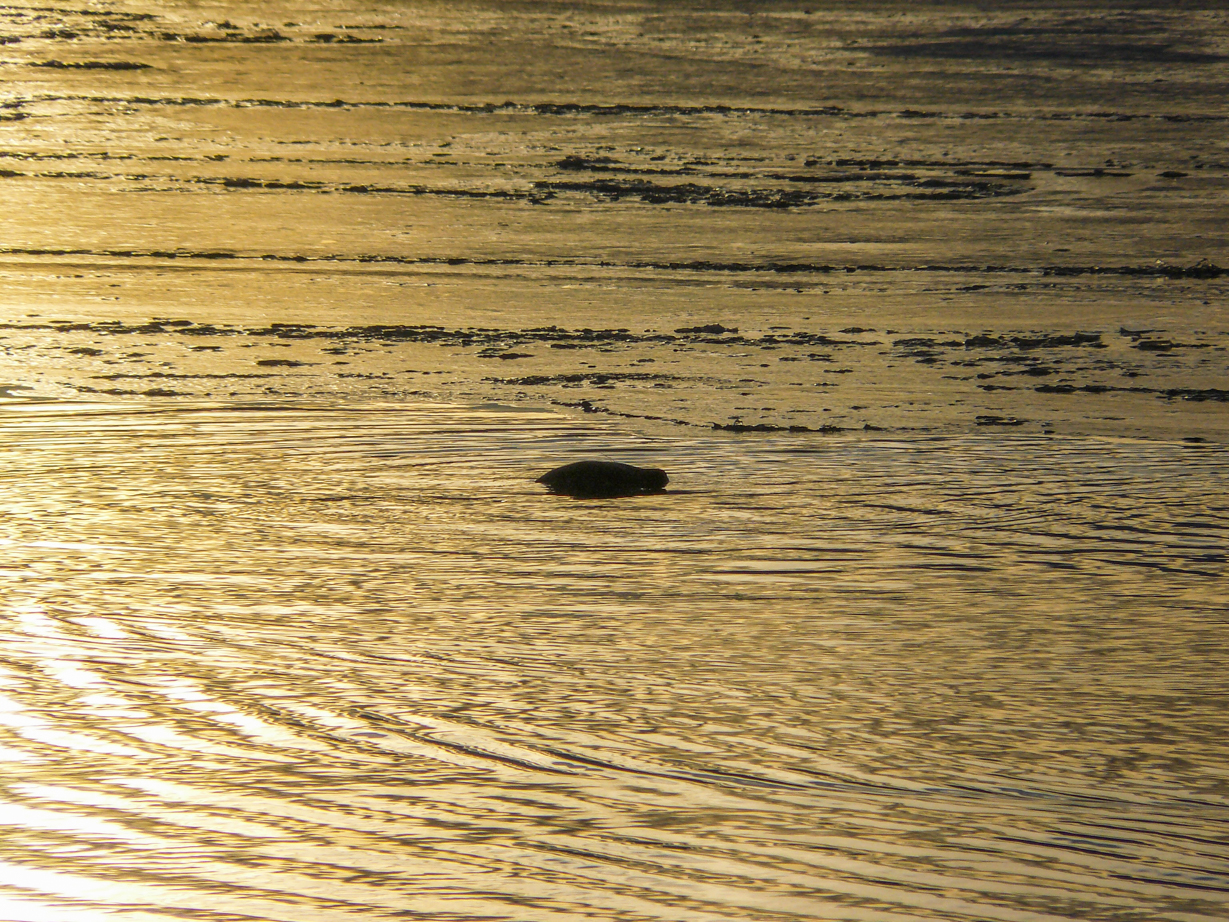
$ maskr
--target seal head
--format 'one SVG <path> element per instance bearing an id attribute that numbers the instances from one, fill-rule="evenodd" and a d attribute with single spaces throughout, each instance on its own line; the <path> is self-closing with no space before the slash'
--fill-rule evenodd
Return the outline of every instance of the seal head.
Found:
<path id="1" fill-rule="evenodd" d="M 581 498 L 608 498 L 662 492 L 670 479 L 662 469 L 639 468 L 625 463 L 598 461 L 579 461 L 557 468 L 539 477 L 536 482 L 544 484 L 551 492 Z"/>

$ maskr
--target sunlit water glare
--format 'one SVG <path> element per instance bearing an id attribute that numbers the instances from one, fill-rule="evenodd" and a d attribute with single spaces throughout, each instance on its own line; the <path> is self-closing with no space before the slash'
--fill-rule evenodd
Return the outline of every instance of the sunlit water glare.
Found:
<path id="1" fill-rule="evenodd" d="M 4 919 L 78 920 L 607 919 L 1137 919 L 1218 920 L 1229 904 L 1225 577 L 1229 519 L 1223 447 L 996 435 L 926 440 L 649 439 L 547 413 L 426 405 L 15 405 L 0 416 L 4 460 L 0 755 Z M 550 465 L 598 456 L 667 468 L 672 490 L 661 496 L 583 502 L 547 495 L 531 479 Z"/>

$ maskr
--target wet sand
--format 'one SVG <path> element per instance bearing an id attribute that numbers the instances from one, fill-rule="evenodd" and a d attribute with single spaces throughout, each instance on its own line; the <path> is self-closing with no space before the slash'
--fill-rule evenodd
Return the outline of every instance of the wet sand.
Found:
<path id="1" fill-rule="evenodd" d="M 355 392 L 357 374 L 377 375 L 368 393 L 570 406 L 629 418 L 768 431 L 966 432 L 1002 419 L 1035 432 L 1223 440 L 1226 381 L 1226 73 L 1223 25 L 1213 11 L 1149 9 L 1110 15 L 1073 8 L 921 11 L 888 5 L 858 14 L 799 8 L 486 7 L 469 15 L 427 3 L 410 9 L 273 7 L 243 20 L 182 9 L 7 13 L 5 120 L 0 125 L 6 217 L 0 259 L 12 382 L 47 395 Z M 296 333 L 270 324 L 317 324 L 295 345 L 393 347 L 384 365 L 298 349 L 312 369 L 221 392 L 191 375 L 255 373 L 234 343 L 288 346 Z M 144 346 L 110 333 L 160 319 L 192 321 Z M 227 325 L 210 362 L 186 360 L 200 334 Z"/>
<path id="2" fill-rule="evenodd" d="M 196 397 L 411 398 L 558 408 L 630 422 L 646 433 L 677 435 L 699 429 L 806 436 L 844 434 L 958 434 L 992 426 L 1046 434 L 1224 441 L 1229 420 L 1224 360 L 1229 334 L 1122 327 L 1113 332 L 910 330 L 857 327 L 802 329 L 760 321 L 755 328 L 710 323 L 664 331 L 551 326 L 520 329 L 378 323 L 344 327 L 284 322 L 255 326 L 187 320 L 58 322 L 27 318 L 0 326 L 6 345 L 25 367 L 8 378 L 26 382 L 14 396 L 150 398 Z"/>

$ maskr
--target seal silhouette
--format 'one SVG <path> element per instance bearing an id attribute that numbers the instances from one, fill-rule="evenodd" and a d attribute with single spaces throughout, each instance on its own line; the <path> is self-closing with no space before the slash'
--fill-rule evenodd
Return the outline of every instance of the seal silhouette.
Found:
<path id="1" fill-rule="evenodd" d="M 579 498 L 608 498 L 662 492 L 670 479 L 662 469 L 639 468 L 625 463 L 601 461 L 579 461 L 559 467 L 537 478 L 536 482 L 544 484 L 551 492 Z"/>

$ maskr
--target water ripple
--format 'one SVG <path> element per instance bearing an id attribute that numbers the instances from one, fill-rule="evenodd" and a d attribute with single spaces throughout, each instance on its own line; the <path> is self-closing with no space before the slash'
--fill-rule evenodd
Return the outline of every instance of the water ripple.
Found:
<path id="1" fill-rule="evenodd" d="M 9 406 L 0 418 L 0 451 L 4 451 L 0 639 L 0 809 L 4 815 L 2 912 L 13 919 L 392 919 L 411 911 L 433 919 L 1129 919 L 1221 919 L 1229 902 L 1225 581 L 1229 512 L 1223 448 L 1016 436 L 899 441 L 649 440 L 543 413 L 433 405 L 201 404 L 159 408 L 45 403 Z M 660 497 L 582 502 L 546 495 L 531 478 L 556 462 L 596 455 L 667 467 L 675 489 Z"/>

